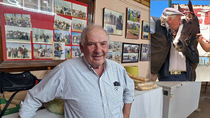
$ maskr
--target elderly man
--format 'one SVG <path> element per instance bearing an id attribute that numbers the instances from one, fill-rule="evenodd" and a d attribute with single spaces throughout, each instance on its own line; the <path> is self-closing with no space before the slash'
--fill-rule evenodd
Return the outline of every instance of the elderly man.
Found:
<path id="1" fill-rule="evenodd" d="M 161 18 L 153 17 L 150 18 L 150 22 L 151 42 L 151 80 L 154 81 L 156 80 L 158 75 L 159 82 L 160 81 L 190 81 L 194 80 L 196 74 L 192 72 L 191 64 L 189 63 L 198 63 L 199 61 L 199 57 L 197 53 L 196 53 L 194 49 L 188 49 L 187 52 L 179 53 L 181 52 L 176 51 L 173 45 L 172 41 L 174 37 L 174 35 L 178 29 L 180 24 L 181 24 L 181 16 L 183 16 L 183 14 L 177 10 L 173 8 L 165 8 L 163 12 Z"/>
<path id="2" fill-rule="evenodd" d="M 31 118 L 35 115 L 35 111 L 41 106 L 43 102 L 47 102 L 52 100 L 55 98 L 60 98 L 65 100 L 64 107 L 64 112 L 65 118 L 129 118 L 130 113 L 131 105 L 134 99 L 134 82 L 128 77 L 125 69 L 119 64 L 113 61 L 106 59 L 107 54 L 108 50 L 108 36 L 105 30 L 101 27 L 96 25 L 92 25 L 85 28 L 82 33 L 80 43 L 80 48 L 84 55 L 83 57 L 67 60 L 54 68 L 52 72 L 48 75 L 37 85 L 33 89 L 29 90 L 27 95 L 21 108 L 19 114 L 23 118 Z"/>

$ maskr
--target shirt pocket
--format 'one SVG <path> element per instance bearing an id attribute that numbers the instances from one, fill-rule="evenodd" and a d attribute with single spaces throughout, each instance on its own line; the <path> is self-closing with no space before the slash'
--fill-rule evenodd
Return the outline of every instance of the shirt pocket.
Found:
<path id="1" fill-rule="evenodd" d="M 123 86 L 114 86 L 114 91 L 113 89 L 114 93 L 116 106 L 118 106 L 122 105 L 123 101 Z"/>

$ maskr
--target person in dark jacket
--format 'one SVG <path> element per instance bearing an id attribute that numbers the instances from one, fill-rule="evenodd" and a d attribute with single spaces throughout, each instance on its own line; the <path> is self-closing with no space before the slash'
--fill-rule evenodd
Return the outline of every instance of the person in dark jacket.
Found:
<path id="1" fill-rule="evenodd" d="M 180 24 L 181 24 L 181 16 L 183 16 L 183 14 L 177 10 L 173 8 L 165 8 L 160 18 L 154 17 L 150 17 L 150 22 L 151 42 L 151 80 L 154 81 L 158 78 L 159 81 L 191 81 L 195 80 L 195 72 L 192 70 L 191 63 L 199 63 L 199 58 L 198 53 L 196 53 L 192 46 L 187 51 L 189 52 L 182 53 L 175 50 L 172 45 L 173 45 L 172 40 L 173 42 L 174 35 L 178 29 Z"/>

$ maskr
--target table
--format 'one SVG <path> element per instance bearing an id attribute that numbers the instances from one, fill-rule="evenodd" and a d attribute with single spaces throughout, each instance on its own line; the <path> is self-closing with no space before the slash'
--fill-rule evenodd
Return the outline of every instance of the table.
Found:
<path id="1" fill-rule="evenodd" d="M 158 88 L 147 91 L 143 91 L 135 90 L 135 98 L 131 108 L 130 118 L 162 118 L 163 100 L 162 86 Z M 37 111 L 36 116 L 35 114 L 34 118 L 64 118 L 64 116 L 62 115 L 57 115 L 50 112 L 46 109 L 42 109 L 42 110 Z M 1 117 L 4 118 L 16 118 L 18 117 L 18 113 L 15 113 Z"/>
<path id="2" fill-rule="evenodd" d="M 147 91 L 141 91 L 135 90 L 135 99 L 132 105 L 131 109 L 130 118 L 162 118 L 163 101 L 163 98 L 162 87 L 158 87 L 158 88 Z"/>

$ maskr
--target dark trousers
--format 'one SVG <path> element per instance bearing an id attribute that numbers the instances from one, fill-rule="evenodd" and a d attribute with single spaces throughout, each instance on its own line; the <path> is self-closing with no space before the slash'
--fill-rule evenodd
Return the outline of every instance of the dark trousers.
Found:
<path id="1" fill-rule="evenodd" d="M 161 78 L 159 78 L 159 81 L 187 81 L 187 73 L 183 73 L 181 74 L 175 74 L 177 75 L 173 74 L 169 74 L 169 77 Z"/>

